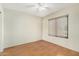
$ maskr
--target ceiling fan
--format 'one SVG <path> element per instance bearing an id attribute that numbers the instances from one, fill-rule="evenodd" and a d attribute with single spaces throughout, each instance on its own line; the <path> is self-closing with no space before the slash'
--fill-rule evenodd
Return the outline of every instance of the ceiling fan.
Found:
<path id="1" fill-rule="evenodd" d="M 38 11 L 42 11 L 50 9 L 49 8 L 49 7 L 47 3 L 29 3 L 25 5 L 27 6 L 25 7 L 30 8 L 34 8 Z"/>

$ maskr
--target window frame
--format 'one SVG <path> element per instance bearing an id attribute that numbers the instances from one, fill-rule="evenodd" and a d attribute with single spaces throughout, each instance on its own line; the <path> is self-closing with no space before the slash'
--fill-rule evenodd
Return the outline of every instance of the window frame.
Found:
<path id="1" fill-rule="evenodd" d="M 61 16 L 49 19 L 48 20 L 48 36 L 51 36 L 63 38 L 68 38 L 68 37 L 69 33 L 68 35 L 69 29 L 68 31 L 69 27 L 69 22 L 68 21 L 69 15 L 63 15 L 65 16 Z M 58 36 L 57 33 L 57 28 L 58 30 L 57 25 L 57 20 L 61 18 L 62 18 L 65 17 L 67 18 L 67 36 Z M 49 29 L 49 21 L 52 21 L 50 20 L 55 20 L 55 35 L 51 35 L 49 32 L 50 32 Z"/>

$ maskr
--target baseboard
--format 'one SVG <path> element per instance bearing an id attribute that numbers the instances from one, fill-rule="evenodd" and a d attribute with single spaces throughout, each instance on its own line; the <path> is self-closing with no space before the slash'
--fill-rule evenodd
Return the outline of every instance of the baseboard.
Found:
<path id="1" fill-rule="evenodd" d="M 75 50 L 71 48 L 65 47 L 53 42 L 47 40 L 43 40 L 48 42 L 51 43 L 52 43 L 61 47 L 74 51 L 79 53 L 79 51 Z"/>
<path id="2" fill-rule="evenodd" d="M 39 40 L 30 41 L 25 43 L 15 44 L 16 45 L 8 46 L 8 47 L 6 47 L 4 49 L 11 48 L 11 47 L 16 47 L 16 46 L 19 46 L 24 44 L 32 43 L 33 42 L 39 41 L 40 39 Z M 42 39 L 41 40 L 42 40 Z"/>

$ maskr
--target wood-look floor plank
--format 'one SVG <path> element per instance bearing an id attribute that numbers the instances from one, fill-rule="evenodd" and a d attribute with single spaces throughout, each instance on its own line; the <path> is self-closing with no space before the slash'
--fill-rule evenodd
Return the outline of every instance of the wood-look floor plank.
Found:
<path id="1" fill-rule="evenodd" d="M 6 48 L 2 54 L 4 56 L 79 56 L 79 52 L 74 51 L 63 47 L 57 45 L 43 40 L 41 40 L 34 42 L 25 44 L 12 47 L 8 48 Z"/>

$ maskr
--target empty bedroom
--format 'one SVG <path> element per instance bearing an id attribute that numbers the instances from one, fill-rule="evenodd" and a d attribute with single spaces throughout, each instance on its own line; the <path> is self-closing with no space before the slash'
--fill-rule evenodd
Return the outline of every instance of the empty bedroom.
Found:
<path id="1" fill-rule="evenodd" d="M 79 4 L 77 3 L 0 3 L 0 56 L 79 56 Z"/>

